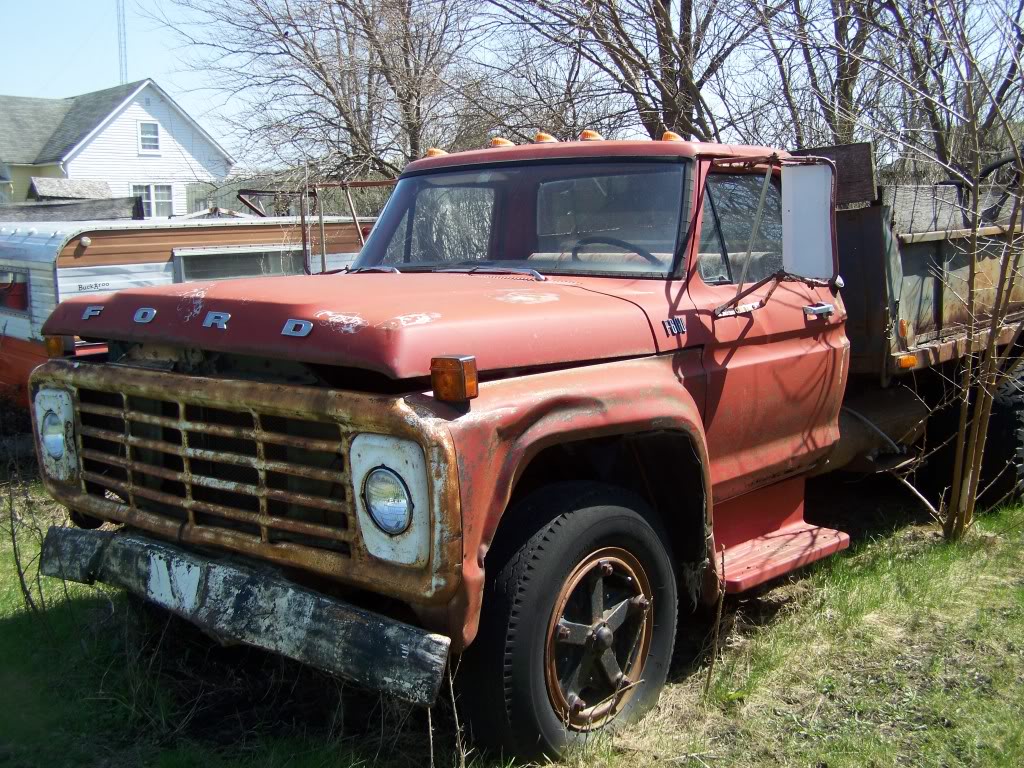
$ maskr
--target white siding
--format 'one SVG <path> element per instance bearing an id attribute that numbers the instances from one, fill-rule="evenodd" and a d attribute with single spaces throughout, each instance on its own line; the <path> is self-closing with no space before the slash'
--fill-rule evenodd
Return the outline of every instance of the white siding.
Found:
<path id="1" fill-rule="evenodd" d="M 68 178 L 107 181 L 115 196 L 130 196 L 132 184 L 172 184 L 174 216 L 187 213 L 186 184 L 198 181 L 218 182 L 224 178 L 230 169 L 228 161 L 200 131 L 153 87 L 147 86 L 89 141 L 65 163 Z M 160 154 L 139 152 L 138 125 L 139 121 L 154 121 L 160 124 Z"/>
<path id="2" fill-rule="evenodd" d="M 12 259 L 0 258 L 0 270 L 7 266 L 29 273 L 29 296 L 30 310 L 28 314 L 10 311 L 0 308 L 0 336 L 8 336 L 24 340 L 42 340 L 41 327 L 55 307 L 53 276 L 53 265 L 49 264 Z"/>

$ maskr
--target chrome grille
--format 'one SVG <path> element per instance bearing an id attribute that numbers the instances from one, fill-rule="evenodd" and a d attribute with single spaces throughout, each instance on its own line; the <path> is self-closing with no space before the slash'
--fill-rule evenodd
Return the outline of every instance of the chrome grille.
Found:
<path id="1" fill-rule="evenodd" d="M 267 544 L 288 543 L 350 556 L 355 531 L 347 457 L 350 434 L 339 424 L 204 404 L 184 393 L 173 399 L 81 388 L 75 392 L 83 487 L 87 494 L 118 502 L 131 508 L 196 527 L 228 530 Z"/>

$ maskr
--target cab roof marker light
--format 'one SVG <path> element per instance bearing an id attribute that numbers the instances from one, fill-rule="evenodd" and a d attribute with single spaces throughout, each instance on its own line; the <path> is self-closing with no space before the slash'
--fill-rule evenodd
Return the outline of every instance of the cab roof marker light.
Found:
<path id="1" fill-rule="evenodd" d="M 681 142 L 685 140 L 679 134 L 672 131 L 665 131 L 661 137 L 661 141 Z"/>
<path id="2" fill-rule="evenodd" d="M 581 132 L 579 136 L 579 141 L 600 141 L 605 139 L 598 131 L 587 129 Z"/>
<path id="3" fill-rule="evenodd" d="M 543 143 L 558 143 L 558 139 L 552 135 L 548 133 L 544 132 L 538 132 L 535 136 L 533 141 L 538 144 Z"/>
<path id="4" fill-rule="evenodd" d="M 426 150 L 424 157 L 430 158 L 444 156 L 449 154 L 448 152 L 442 149 L 435 147 L 431 147 Z"/>
<path id="5" fill-rule="evenodd" d="M 502 137 L 493 137 L 489 143 L 490 147 L 506 147 L 515 146 L 514 142 L 511 141 Z"/>

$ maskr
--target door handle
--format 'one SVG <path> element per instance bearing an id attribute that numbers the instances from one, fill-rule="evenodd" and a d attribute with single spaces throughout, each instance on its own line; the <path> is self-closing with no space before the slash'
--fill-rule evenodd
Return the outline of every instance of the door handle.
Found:
<path id="1" fill-rule="evenodd" d="M 827 317 L 834 314 L 835 310 L 833 305 L 829 303 L 817 303 L 815 304 L 806 306 L 802 309 L 806 317 Z"/>

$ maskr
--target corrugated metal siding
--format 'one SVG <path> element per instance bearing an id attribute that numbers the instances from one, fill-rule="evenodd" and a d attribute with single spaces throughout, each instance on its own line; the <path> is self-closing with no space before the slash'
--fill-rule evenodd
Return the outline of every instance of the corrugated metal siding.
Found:
<path id="1" fill-rule="evenodd" d="M 21 339 L 33 339 L 38 340 L 42 338 L 41 327 L 55 307 L 53 272 L 52 265 L 0 257 L 0 269 L 9 266 L 29 273 L 29 291 L 30 313 L 26 314 L 8 311 L 0 308 L 0 334 Z"/>
<path id="2" fill-rule="evenodd" d="M 132 184 L 171 184 L 173 191 L 173 209 L 175 216 L 187 213 L 186 184 L 199 181 L 219 182 L 230 169 L 226 160 L 206 138 L 153 88 L 147 87 L 109 123 L 65 164 L 68 178 L 108 181 L 114 196 L 130 196 Z M 138 121 L 157 121 L 160 126 L 160 155 L 139 153 Z"/>

